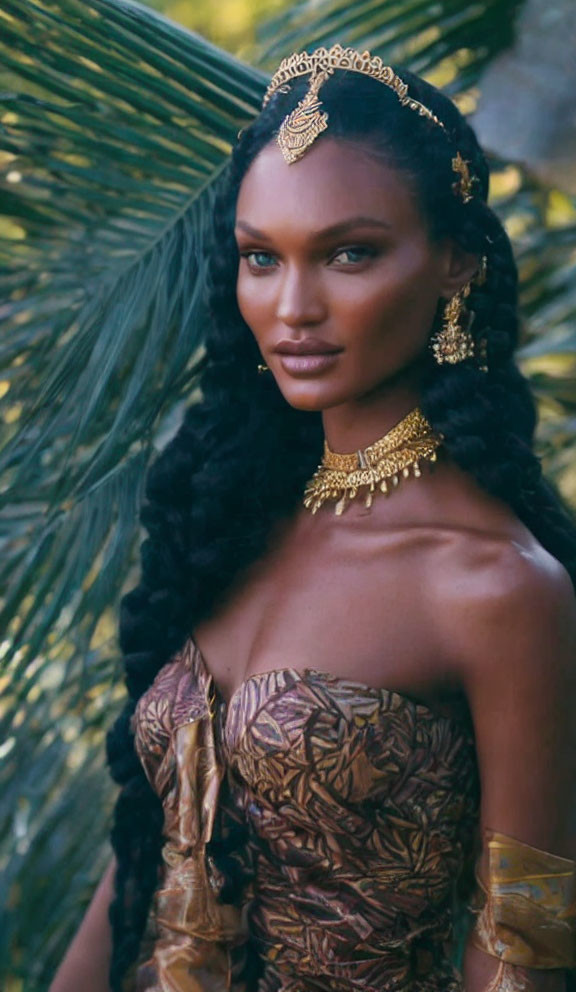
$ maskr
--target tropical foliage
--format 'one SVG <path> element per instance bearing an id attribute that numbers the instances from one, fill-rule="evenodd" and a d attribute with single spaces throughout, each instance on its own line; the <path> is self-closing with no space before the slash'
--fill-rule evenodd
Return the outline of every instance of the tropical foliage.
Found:
<path id="1" fill-rule="evenodd" d="M 0 529 L 1 719 L 0 758 L 0 985 L 12 990 L 46 990 L 55 965 L 80 917 L 108 855 L 105 839 L 113 796 L 103 765 L 103 735 L 123 697 L 115 619 L 120 595 L 136 580 L 139 510 L 146 464 L 176 428 L 184 405 L 193 399 L 203 352 L 205 236 L 217 188 L 238 130 L 257 113 L 270 70 L 292 49 L 341 41 L 408 65 L 446 89 L 465 111 L 473 110 L 483 67 L 511 37 L 518 0 L 317 0 L 297 3 L 258 25 L 250 51 L 241 59 L 131 0 L 3 0 L 0 16 L 0 380 Z M 568 198 L 531 180 L 521 166 L 494 160 L 493 199 L 515 241 L 521 272 L 526 331 L 521 358 L 541 402 L 540 445 L 548 467 L 571 497 L 576 498 L 574 470 L 576 259 L 576 208 Z"/>

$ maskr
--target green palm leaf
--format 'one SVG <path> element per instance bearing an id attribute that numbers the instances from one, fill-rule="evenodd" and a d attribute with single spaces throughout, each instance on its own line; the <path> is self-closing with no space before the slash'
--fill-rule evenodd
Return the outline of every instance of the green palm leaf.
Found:
<path id="1" fill-rule="evenodd" d="M 113 794 L 102 766 L 102 737 L 122 696 L 116 633 L 117 599 L 135 581 L 138 516 L 147 464 L 178 424 L 183 405 L 193 398 L 203 353 L 205 244 L 215 197 L 237 131 L 257 113 L 271 67 L 292 50 L 340 41 L 406 64 L 470 102 L 482 68 L 509 39 L 518 0 L 364 0 L 354 5 L 332 0 L 294 5 L 261 27 L 250 66 L 131 0 L 3 0 L 0 18 L 0 310 L 4 332 L 0 341 L 0 471 L 0 620 L 2 627 L 0 818 L 0 973 L 3 988 L 44 990 L 107 857 L 104 841 Z M 576 310 L 576 224 L 550 225 L 551 195 L 520 172 L 512 193 L 505 193 L 508 164 L 495 162 L 495 203 L 515 237 L 528 323 L 523 356 L 545 411 L 540 440 L 550 466 L 567 481 L 574 444 L 574 318 Z"/>
<path id="2" fill-rule="evenodd" d="M 477 3 L 448 0 L 433 4 L 428 0 L 362 0 L 351 5 L 344 0 L 311 4 L 305 0 L 301 0 L 264 24 L 258 33 L 258 62 L 273 71 L 279 59 L 289 52 L 339 42 L 362 50 L 366 48 L 386 61 L 404 64 L 419 74 L 430 75 L 444 69 L 453 82 L 450 92 L 461 90 L 476 82 L 481 68 L 511 42 L 515 14 L 524 0 L 487 0 Z M 449 67 L 443 64 L 446 59 L 452 60 Z"/>
<path id="3" fill-rule="evenodd" d="M 190 396 L 202 357 L 204 242 L 216 190 L 236 133 L 258 108 L 266 77 L 196 36 L 129 2 L 7 2 L 0 13 L 0 63 L 8 75 L 0 93 L 1 198 L 0 273 L 3 329 L 0 357 L 5 394 L 0 467 L 7 485 L 0 494 L 0 539 L 2 546 L 0 622 L 7 633 L 3 646 L 2 740 L 4 744 L 0 814 L 1 905 L 12 908 L 0 925 L 0 970 L 5 982 L 21 975 L 35 989 L 44 987 L 101 865 L 111 790 L 102 767 L 102 736 L 120 699 L 114 608 L 133 563 L 144 472 L 154 450 L 174 428 L 182 402 Z"/>
<path id="4" fill-rule="evenodd" d="M 203 322 L 204 239 L 216 187 L 239 123 L 256 112 L 264 82 L 260 74 L 154 15 L 126 2 L 87 4 L 68 0 L 40 5 L 8 1 L 3 10 L 3 64 L 32 85 L 33 93 L 2 95 L 3 145 L 10 153 L 6 178 L 22 176 L 18 183 L 5 184 L 4 214 L 24 233 L 20 240 L 4 238 L 0 246 L 3 283 L 10 295 L 3 309 L 10 389 L 5 402 L 23 409 L 0 459 L 0 467 L 12 484 L 2 503 L 24 500 L 37 506 L 24 537 L 31 551 L 19 558 L 16 574 L 9 563 L 12 585 L 1 619 L 19 618 L 5 661 L 27 641 L 24 666 L 42 645 L 42 627 L 30 638 L 41 607 L 39 598 L 27 609 L 23 601 L 43 573 L 43 600 L 51 599 L 42 625 L 49 628 L 92 569 L 96 553 L 104 551 L 106 573 L 124 576 L 127 532 L 125 511 L 118 538 L 102 549 L 121 501 L 138 491 L 133 469 L 138 465 L 141 478 L 151 451 L 153 434 L 165 409 L 189 390 L 199 363 Z M 84 596 L 72 623 L 77 627 L 83 607 L 93 608 Z M 15 348 L 27 362 L 13 366 Z M 76 553 L 70 553 L 71 534 L 77 534 Z"/>

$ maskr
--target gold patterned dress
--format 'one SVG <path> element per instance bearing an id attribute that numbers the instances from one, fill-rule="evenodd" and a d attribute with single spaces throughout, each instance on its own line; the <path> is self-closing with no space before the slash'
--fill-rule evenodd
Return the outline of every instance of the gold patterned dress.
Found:
<path id="1" fill-rule="evenodd" d="M 454 903 L 476 855 L 480 793 L 473 732 L 468 720 L 444 716 L 394 690 L 379 689 L 313 669 L 285 668 L 248 677 L 227 704 L 221 697 L 198 649 L 191 638 L 161 671 L 139 703 L 134 718 L 136 747 L 147 774 L 164 807 L 163 870 L 138 967 L 129 987 L 140 992 L 393 992 L 463 992 L 462 979 L 452 962 Z"/>

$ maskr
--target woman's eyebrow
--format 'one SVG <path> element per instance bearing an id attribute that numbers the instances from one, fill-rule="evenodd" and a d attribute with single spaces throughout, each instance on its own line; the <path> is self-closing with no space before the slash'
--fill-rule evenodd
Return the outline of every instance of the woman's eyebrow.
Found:
<path id="1" fill-rule="evenodd" d="M 310 241 L 316 241 L 323 240 L 328 238 L 346 233 L 349 229 L 360 227 L 372 227 L 389 229 L 391 225 L 388 222 L 374 218 L 363 216 L 357 216 L 342 221 L 318 231 L 314 232 L 310 235 Z M 272 241 L 273 239 L 264 232 L 254 228 L 245 221 L 239 219 L 236 223 L 236 228 L 240 229 L 252 237 L 262 241 Z"/>

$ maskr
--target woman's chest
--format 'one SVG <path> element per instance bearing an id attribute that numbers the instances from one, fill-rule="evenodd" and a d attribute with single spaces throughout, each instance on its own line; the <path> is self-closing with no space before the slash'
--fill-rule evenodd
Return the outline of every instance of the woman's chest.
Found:
<path id="1" fill-rule="evenodd" d="M 421 535 L 417 548 L 414 536 L 392 534 L 386 539 L 365 534 L 335 539 L 294 529 L 275 542 L 272 550 L 245 573 L 209 617 L 195 626 L 194 639 L 223 699 L 230 700 L 247 678 L 284 667 L 321 670 L 340 678 L 352 678 L 376 688 L 394 688 L 433 706 L 446 715 L 462 708 L 461 694 L 445 667 L 435 642 L 432 605 L 428 600 L 423 557 L 430 554 L 429 542 Z"/>

